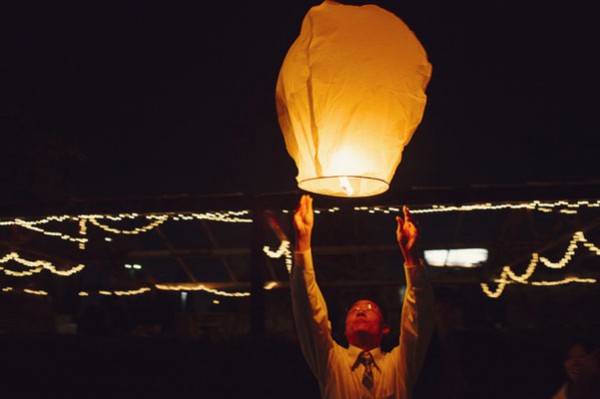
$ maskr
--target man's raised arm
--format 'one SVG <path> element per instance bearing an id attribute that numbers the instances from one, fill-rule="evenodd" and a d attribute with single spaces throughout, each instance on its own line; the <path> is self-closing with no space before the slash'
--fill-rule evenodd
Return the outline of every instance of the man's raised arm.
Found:
<path id="1" fill-rule="evenodd" d="M 404 267 L 406 283 L 406 289 L 402 309 L 399 344 L 395 349 L 399 365 L 399 372 L 405 375 L 403 380 L 407 384 L 406 388 L 410 393 L 417 379 L 425 358 L 434 326 L 434 299 L 432 287 L 427 277 L 425 266 L 415 253 L 415 248 L 419 235 L 418 225 L 405 205 L 403 209 L 404 219 L 399 216 L 396 218 L 398 223 L 396 233 L 397 241 L 404 258 Z"/>
<path id="2" fill-rule="evenodd" d="M 319 380 L 323 380 L 327 369 L 327 360 L 329 351 L 335 344 L 331 336 L 331 326 L 329 321 L 326 302 L 317 284 L 312 261 L 311 244 L 311 239 L 314 222 L 314 214 L 312 204 L 312 198 L 308 195 L 302 195 L 293 217 L 296 239 L 296 247 L 294 255 L 294 265 L 290 277 L 290 284 L 293 312 L 296 328 L 303 354 L 312 371 Z"/>

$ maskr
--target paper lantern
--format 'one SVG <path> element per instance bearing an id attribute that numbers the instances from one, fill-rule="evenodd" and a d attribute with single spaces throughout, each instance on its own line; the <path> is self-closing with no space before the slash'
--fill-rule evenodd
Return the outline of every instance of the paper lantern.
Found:
<path id="1" fill-rule="evenodd" d="M 358 197 L 377 195 L 386 191 L 402 158 L 402 153 L 422 119 L 427 99 L 425 90 L 431 76 L 432 67 L 428 60 L 426 52 L 414 33 L 402 20 L 392 13 L 372 4 L 360 6 L 346 5 L 331 1 L 326 1 L 309 9 L 303 20 L 300 33 L 286 54 L 279 73 L 276 88 L 276 103 L 278 118 L 288 153 L 294 160 L 298 169 L 297 181 L 300 189 L 324 195 Z"/>

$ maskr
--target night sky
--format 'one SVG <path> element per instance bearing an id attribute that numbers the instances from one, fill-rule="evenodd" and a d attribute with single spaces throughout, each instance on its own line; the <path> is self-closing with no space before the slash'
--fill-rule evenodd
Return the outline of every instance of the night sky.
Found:
<path id="1" fill-rule="evenodd" d="M 178 194 L 276 193 L 297 190 L 295 165 L 287 153 L 276 117 L 274 94 L 278 71 L 308 9 L 321 1 L 147 2 L 138 1 L 104 2 L 55 2 L 26 0 L 3 5 L 0 14 L 0 128 L 3 140 L 0 174 L 3 201 L 48 199 L 147 196 Z M 473 0 L 445 1 L 428 0 L 415 2 L 387 1 L 374 2 L 400 16 L 414 31 L 428 53 L 433 69 L 424 118 L 407 148 L 390 190 L 414 187 L 599 180 L 600 170 L 595 162 L 598 128 L 598 25 L 592 1 L 551 2 L 527 1 L 478 2 Z"/>

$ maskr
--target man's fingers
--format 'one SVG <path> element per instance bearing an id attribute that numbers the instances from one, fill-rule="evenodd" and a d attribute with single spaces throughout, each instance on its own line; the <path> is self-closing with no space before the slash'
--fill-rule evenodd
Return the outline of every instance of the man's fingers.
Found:
<path id="1" fill-rule="evenodd" d="M 416 227 L 418 226 L 418 221 L 415 220 L 412 214 L 407 206 L 403 206 L 403 211 L 405 219 L 405 222 L 409 223 Z"/>
<path id="2" fill-rule="evenodd" d="M 404 222 L 402 218 L 403 217 L 397 216 L 396 216 L 396 220 L 398 224 L 398 226 L 401 230 L 403 227 Z"/>
<path id="3" fill-rule="evenodd" d="M 303 194 L 300 198 L 296 209 L 293 216 L 297 216 L 303 218 L 312 213 L 312 199 L 311 195 Z"/>
<path id="4" fill-rule="evenodd" d="M 302 208 L 304 206 L 305 200 L 305 194 L 301 195 L 297 204 L 297 205 L 296 209 L 298 210 Z"/>
<path id="5" fill-rule="evenodd" d="M 299 203 L 299 209 L 304 213 L 306 213 L 307 203 L 307 197 L 304 193 L 304 195 L 302 195 Z"/>
<path id="6" fill-rule="evenodd" d="M 403 209 L 404 218 L 404 222 L 407 223 L 411 223 L 413 222 L 411 213 L 406 205 L 404 205 L 402 211 Z"/>
<path id="7" fill-rule="evenodd" d="M 406 220 L 412 221 L 412 215 L 409 210 L 409 209 L 406 205 L 404 206 L 403 207 L 403 212 Z"/>

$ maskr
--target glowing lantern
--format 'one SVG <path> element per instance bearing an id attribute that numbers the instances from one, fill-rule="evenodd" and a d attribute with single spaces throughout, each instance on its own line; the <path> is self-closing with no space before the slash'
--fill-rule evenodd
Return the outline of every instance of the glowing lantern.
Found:
<path id="1" fill-rule="evenodd" d="M 402 153 L 422 119 L 427 99 L 425 89 L 430 80 L 432 68 L 424 49 L 415 35 L 403 21 L 390 12 L 376 5 L 350 6 L 327 0 L 310 9 L 304 18 L 300 33 L 288 51 L 281 67 L 276 88 L 276 103 L 279 122 L 288 152 L 295 162 L 298 169 L 297 182 L 300 189 L 325 195 L 359 197 L 376 195 L 386 191 L 401 160 Z"/>

